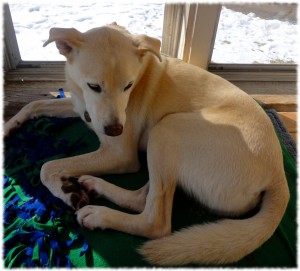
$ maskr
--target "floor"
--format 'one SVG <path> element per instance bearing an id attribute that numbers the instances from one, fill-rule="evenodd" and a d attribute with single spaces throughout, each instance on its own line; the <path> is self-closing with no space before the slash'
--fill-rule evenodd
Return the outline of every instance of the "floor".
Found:
<path id="1" fill-rule="evenodd" d="M 64 82 L 62 79 L 56 80 L 48 80 L 37 81 L 19 80 L 16 78 L 10 78 L 4 82 L 4 120 L 8 120 L 12 116 L 18 112 L 24 105 L 34 100 L 47 99 L 54 99 L 58 94 L 58 89 L 64 87 Z M 276 109 L 289 132 L 297 143 L 297 99 L 296 95 L 252 95 L 252 97 L 270 107 Z M 66 93 L 66 97 L 71 94 Z"/>

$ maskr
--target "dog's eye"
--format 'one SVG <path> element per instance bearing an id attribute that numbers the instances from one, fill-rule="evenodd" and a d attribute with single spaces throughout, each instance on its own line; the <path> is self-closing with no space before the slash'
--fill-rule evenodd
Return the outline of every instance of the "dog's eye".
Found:
<path id="1" fill-rule="evenodd" d="M 124 89 L 125 92 L 127 89 L 128 91 L 129 87 L 130 89 L 133 84 L 133 82 L 130 82 Z"/>
<path id="2" fill-rule="evenodd" d="M 98 93 L 100 93 L 102 90 L 101 86 L 97 84 L 95 84 L 87 83 L 88 87 L 94 91 Z"/>

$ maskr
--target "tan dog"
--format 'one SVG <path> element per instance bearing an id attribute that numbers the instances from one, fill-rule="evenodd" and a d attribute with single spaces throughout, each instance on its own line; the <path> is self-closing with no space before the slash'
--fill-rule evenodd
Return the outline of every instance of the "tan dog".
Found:
<path id="1" fill-rule="evenodd" d="M 55 41 L 60 53 L 67 57 L 66 72 L 66 88 L 73 95 L 71 99 L 36 101 L 26 106 L 5 125 L 5 135 L 28 119 L 42 115 L 64 117 L 79 115 L 96 132 L 102 144 L 97 151 L 79 156 L 48 162 L 41 169 L 41 180 L 51 192 L 76 210 L 79 224 L 91 230 L 109 228 L 154 239 L 146 243 L 139 251 L 150 262 L 161 265 L 180 265 L 190 263 L 200 263 L 217 264 L 234 262 L 249 254 L 271 237 L 281 220 L 289 199 L 289 193 L 284 170 L 281 149 L 270 120 L 252 98 L 227 81 L 206 71 L 178 60 L 161 56 L 159 40 L 143 35 L 133 36 L 123 28 L 114 24 L 81 33 L 74 29 L 52 28 L 46 45 Z M 257 214 L 247 219 L 227 219 L 209 224 L 194 226 L 171 235 L 171 219 L 173 199 L 176 186 L 182 187 L 185 191 L 210 208 L 228 216 L 242 215 L 259 204 L 260 208 Z M 149 182 L 138 191 L 129 191 L 92 176 L 108 173 L 136 172 L 139 168 L 138 149 L 146 151 L 149 173 Z M 88 205 L 89 197 L 85 191 L 96 193 L 125 208 L 137 211 L 136 216 L 100 206 Z M 80 186 L 70 182 L 69 177 L 79 177 Z"/>

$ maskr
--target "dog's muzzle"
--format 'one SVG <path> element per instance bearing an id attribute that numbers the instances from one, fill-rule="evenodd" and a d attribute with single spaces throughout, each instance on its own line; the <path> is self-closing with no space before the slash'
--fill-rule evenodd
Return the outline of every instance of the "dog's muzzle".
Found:
<path id="1" fill-rule="evenodd" d="M 104 127 L 104 131 L 106 135 L 111 136 L 118 136 L 122 134 L 123 130 L 123 126 L 120 124 L 115 124 L 113 125 L 108 125 Z"/>

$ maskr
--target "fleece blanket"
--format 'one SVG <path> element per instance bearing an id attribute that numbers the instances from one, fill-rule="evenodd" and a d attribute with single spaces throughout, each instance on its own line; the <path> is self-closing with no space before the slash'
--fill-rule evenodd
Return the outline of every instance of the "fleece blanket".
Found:
<path id="1" fill-rule="evenodd" d="M 26 123 L 4 142 L 4 172 L 3 193 L 4 223 L 3 227 L 4 235 L 4 264 L 6 268 L 27 267 L 151 267 L 136 251 L 147 239 L 112 230 L 100 230 L 90 231 L 80 228 L 77 223 L 74 212 L 61 201 L 53 196 L 40 182 L 39 174 L 42 164 L 50 160 L 68 157 L 92 151 L 98 148 L 100 143 L 94 133 L 78 118 L 71 118 L 63 119 L 42 117 L 36 120 L 31 120 Z M 296 267 L 296 163 L 286 146 L 281 134 L 277 132 L 280 140 L 284 157 L 284 164 L 291 194 L 291 199 L 283 219 L 272 238 L 257 250 L 240 261 L 227 266 L 238 267 Z M 198 203 L 178 189 L 175 194 L 172 218 L 172 227 L 173 231 L 195 224 L 211 222 L 222 218 Z M 128 189 L 137 189 L 143 186 L 148 179 L 146 157 L 144 153 L 139 153 L 142 166 L 139 172 L 131 174 L 101 176 L 108 181 Z M 121 209 L 112 203 L 103 199 L 97 199 L 94 203 L 108 206 L 117 209 Z M 276 121 L 280 121 L 276 113 Z"/>

